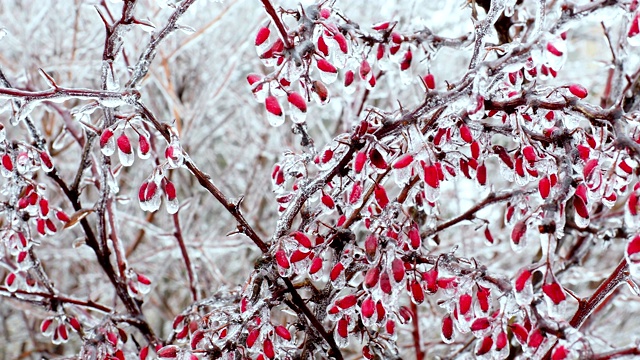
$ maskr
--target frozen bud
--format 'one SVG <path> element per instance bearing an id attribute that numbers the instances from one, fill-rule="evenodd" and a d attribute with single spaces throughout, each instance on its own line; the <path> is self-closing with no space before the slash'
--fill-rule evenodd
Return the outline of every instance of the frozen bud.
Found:
<path id="1" fill-rule="evenodd" d="M 361 64 L 360 67 L 359 73 L 360 77 L 362 80 L 366 80 L 366 78 L 369 74 L 371 70 L 371 66 L 370 65 L 366 59 L 364 59 Z"/>
<path id="2" fill-rule="evenodd" d="M 41 163 L 41 165 L 44 171 L 49 172 L 53 170 L 53 164 L 51 159 L 48 153 L 44 151 L 40 151 L 42 152 L 39 152 Z"/>
<path id="3" fill-rule="evenodd" d="M 299 231 L 297 231 L 289 235 L 291 236 L 301 245 L 309 249 L 312 247 L 311 241 L 310 240 L 307 235 Z"/>
<path id="4" fill-rule="evenodd" d="M 270 31 L 268 27 L 263 27 L 261 28 L 260 28 L 256 36 L 255 42 L 255 46 L 260 46 L 264 44 L 269 37 L 270 33 Z"/>
<path id="5" fill-rule="evenodd" d="M 441 328 L 441 334 L 444 342 L 446 343 L 450 343 L 453 341 L 454 329 L 453 320 L 451 316 L 447 315 L 443 318 Z"/>
<path id="6" fill-rule="evenodd" d="M 488 318 L 484 317 L 480 318 L 477 318 L 471 325 L 471 330 L 475 332 L 476 331 L 478 331 L 486 329 L 490 326 L 490 322 Z"/>
<path id="7" fill-rule="evenodd" d="M 539 192 L 542 198 L 545 199 L 549 196 L 551 187 L 549 178 L 545 176 L 539 182 L 539 187 L 538 185 Z"/>
<path id="8" fill-rule="evenodd" d="M 532 164 L 536 161 L 536 156 L 534 148 L 530 145 L 523 147 L 522 152 L 523 155 L 531 165 Z"/>
<path id="9" fill-rule="evenodd" d="M 429 294 L 434 294 L 438 289 L 438 271 L 436 267 L 434 266 L 433 268 L 423 273 L 422 276 L 423 279 L 426 283 L 426 289 Z"/>
<path id="10" fill-rule="evenodd" d="M 390 24 L 389 20 L 384 22 L 378 23 L 373 25 L 372 28 L 377 31 L 381 31 L 386 30 L 389 28 Z"/>
<path id="11" fill-rule="evenodd" d="M 293 106 L 299 110 L 304 113 L 307 111 L 307 106 L 306 102 L 302 96 L 296 92 L 291 92 L 288 96 L 288 102 Z"/>
<path id="12" fill-rule="evenodd" d="M 180 349 L 178 347 L 174 345 L 169 345 L 171 346 L 166 346 L 162 348 L 157 351 L 157 354 L 159 358 L 176 358 Z"/>
<path id="13" fill-rule="evenodd" d="M 201 342 L 205 335 L 205 333 L 203 330 L 199 329 L 192 333 L 190 344 L 191 348 L 192 349 L 196 349 L 198 344 Z"/>
<path id="14" fill-rule="evenodd" d="M 342 273 L 344 269 L 344 265 L 340 262 L 338 262 L 333 268 L 330 273 L 330 277 L 331 281 L 335 281 Z"/>
<path id="15" fill-rule="evenodd" d="M 362 190 L 362 185 L 360 182 L 356 181 L 353 185 L 351 192 L 349 196 L 349 203 L 353 205 L 357 203 L 360 199 L 361 198 L 363 189 Z"/>
<path id="16" fill-rule="evenodd" d="M 420 283 L 416 281 L 412 281 L 410 286 L 411 292 L 411 296 L 413 300 L 416 304 L 420 304 L 424 301 L 425 297 L 424 296 L 424 292 Z"/>
<path id="17" fill-rule="evenodd" d="M 79 332 L 81 329 L 82 328 L 80 322 L 75 317 L 71 317 L 70 319 L 69 317 L 69 323 L 73 330 L 77 332 Z"/>
<path id="18" fill-rule="evenodd" d="M 138 147 L 139 151 L 139 156 L 141 159 L 145 159 L 149 157 L 150 145 L 149 141 L 145 136 L 141 135 L 139 137 Z"/>
<path id="19" fill-rule="evenodd" d="M 334 39 L 338 45 L 340 50 L 345 54 L 348 52 L 348 46 L 346 38 L 339 32 L 334 34 Z"/>
<path id="20" fill-rule="evenodd" d="M 103 148 L 105 147 L 114 134 L 112 130 L 107 128 L 102 133 L 100 139 L 100 147 Z"/>
<path id="21" fill-rule="evenodd" d="M 427 89 L 432 90 L 436 88 L 435 79 L 433 74 L 428 74 L 424 76 L 423 80 L 425 85 Z"/>
<path id="22" fill-rule="evenodd" d="M 168 200 L 171 201 L 175 199 L 176 199 L 176 191 L 175 187 L 173 183 L 167 180 L 165 183 L 164 189 Z"/>
<path id="23" fill-rule="evenodd" d="M 483 338 L 481 342 L 480 341 L 476 347 L 476 355 L 480 356 L 483 355 L 487 354 L 491 349 L 493 345 L 493 339 L 489 336 Z"/>
<path id="24" fill-rule="evenodd" d="M 264 353 L 269 359 L 273 359 L 275 357 L 275 353 L 272 341 L 268 338 L 264 340 L 263 345 L 263 349 Z"/>
<path id="25" fill-rule="evenodd" d="M 406 324 L 411 321 L 413 317 L 413 313 L 410 309 L 405 306 L 401 306 L 398 311 L 399 316 L 400 314 L 401 321 L 403 321 L 403 324 Z"/>
<path id="26" fill-rule="evenodd" d="M 558 282 L 554 281 L 544 285 L 543 284 L 542 289 L 545 295 L 547 295 L 552 302 L 557 305 L 566 299 L 566 296 L 562 287 Z"/>
<path id="27" fill-rule="evenodd" d="M 365 151 L 361 151 L 356 154 L 356 156 L 354 162 L 354 170 L 356 173 L 360 173 L 363 169 L 367 158 Z"/>
<path id="28" fill-rule="evenodd" d="M 525 223 L 523 222 L 525 221 L 520 221 L 515 224 L 515 225 L 511 233 L 511 240 L 515 245 L 519 245 L 521 241 L 526 233 L 527 228 Z"/>
<path id="29" fill-rule="evenodd" d="M 495 343 L 496 343 L 496 350 L 500 351 L 504 348 L 506 347 L 508 339 L 506 333 L 503 331 L 502 331 L 498 333 Z"/>
<path id="30" fill-rule="evenodd" d="M 386 170 L 388 167 L 388 165 L 381 153 L 375 148 L 373 148 L 369 153 L 369 157 L 371 162 L 375 167 L 379 169 Z"/>
<path id="31" fill-rule="evenodd" d="M 318 257 L 315 257 L 313 260 L 309 269 L 309 274 L 314 275 L 312 274 L 316 274 L 320 269 L 321 271 L 323 264 L 322 258 Z"/>
<path id="32" fill-rule="evenodd" d="M 470 130 L 466 124 L 462 124 L 460 128 L 460 135 L 463 141 L 464 141 L 467 143 L 472 143 L 473 141 L 473 136 Z"/>
<path id="33" fill-rule="evenodd" d="M 381 60 L 384 56 L 385 50 L 386 49 L 384 44 L 383 43 L 379 43 L 377 48 L 376 55 L 377 60 Z"/>
<path id="34" fill-rule="evenodd" d="M 40 211 L 41 215 L 45 217 L 48 215 L 49 211 L 49 206 L 48 202 L 45 198 L 41 198 L 39 202 Z"/>
<path id="35" fill-rule="evenodd" d="M 375 303 L 371 298 L 367 298 L 362 302 L 361 307 L 361 311 L 362 315 L 366 318 L 371 318 L 373 315 L 375 311 Z"/>
<path id="36" fill-rule="evenodd" d="M 476 178 L 477 176 L 477 180 L 480 185 L 485 185 L 486 183 L 486 167 L 484 163 L 480 165 L 479 165 L 476 170 L 477 171 Z"/>
<path id="37" fill-rule="evenodd" d="M 551 360 L 563 360 L 567 359 L 570 353 L 570 352 L 565 346 L 561 345 L 557 346 L 556 346 L 552 353 L 551 358 Z"/>
<path id="38" fill-rule="evenodd" d="M 68 332 L 65 324 L 60 324 L 58 327 L 57 331 L 61 340 L 63 341 L 67 341 L 68 339 Z"/>
<path id="39" fill-rule="evenodd" d="M 283 114 L 282 110 L 278 101 L 276 97 L 272 95 L 266 98 L 265 101 L 266 110 L 270 113 L 276 116 L 282 116 Z"/>
<path id="40" fill-rule="evenodd" d="M 254 329 L 250 331 L 246 339 L 246 343 L 247 347 L 252 348 L 255 343 L 260 333 L 260 330 L 258 329 Z"/>
<path id="41" fill-rule="evenodd" d="M 292 263 L 296 263 L 301 261 L 307 258 L 311 253 L 305 250 L 304 251 L 300 250 L 295 250 L 292 254 L 290 258 L 290 260 Z"/>
<path id="42" fill-rule="evenodd" d="M 585 98 L 588 94 L 588 92 L 586 88 L 579 84 L 573 84 L 569 86 L 569 91 L 575 96 L 581 99 Z"/>
<path id="43" fill-rule="evenodd" d="M 317 61 L 317 65 L 318 69 L 324 72 L 334 73 L 338 73 L 336 67 L 326 60 L 324 59 L 320 59 Z"/>
<path id="44" fill-rule="evenodd" d="M 378 266 L 374 266 L 368 270 L 365 276 L 364 283 L 365 287 L 370 288 L 372 288 L 376 286 L 379 280 L 380 276 L 380 270 Z"/>
<path id="45" fill-rule="evenodd" d="M 404 279 L 405 273 L 405 262 L 398 258 L 396 258 L 392 261 L 391 268 L 392 272 L 395 282 L 399 283 Z"/>
<path id="46" fill-rule="evenodd" d="M 532 274 L 530 270 L 525 270 L 520 273 L 520 275 L 516 278 L 515 283 L 515 290 L 518 292 L 522 292 L 525 287 Z"/>
<path id="47" fill-rule="evenodd" d="M 584 201 L 584 199 L 578 196 L 574 196 L 573 200 L 573 204 L 576 212 L 579 216 L 585 219 L 589 219 L 589 212 L 587 207 Z"/>
<path id="48" fill-rule="evenodd" d="M 284 250 L 281 249 L 276 252 L 275 257 L 278 264 L 278 265 L 284 269 L 289 269 L 290 265 L 289 261 Z"/>
<path id="49" fill-rule="evenodd" d="M 386 191 L 384 187 L 378 184 L 375 184 L 374 190 L 374 194 L 376 201 L 381 208 L 383 209 L 388 205 L 389 201 Z"/>
<path id="50" fill-rule="evenodd" d="M 8 171 L 12 171 L 13 169 L 13 163 L 9 154 L 4 154 L 1 159 L 3 167 Z"/>
<path id="51" fill-rule="evenodd" d="M 489 309 L 490 305 L 490 289 L 478 285 L 478 290 L 476 294 L 477 299 L 481 310 L 486 313 Z"/>
<path id="52" fill-rule="evenodd" d="M 408 235 L 410 242 L 411 248 L 415 250 L 417 250 L 421 245 L 422 240 L 418 229 L 417 226 L 413 225 L 409 231 Z"/>
<path id="53" fill-rule="evenodd" d="M 398 169 L 404 168 L 408 166 L 412 163 L 414 158 L 412 154 L 406 154 L 400 158 L 393 164 L 393 168 Z"/>
<path id="54" fill-rule="evenodd" d="M 331 196 L 323 192 L 323 194 L 321 200 L 321 201 L 327 208 L 332 209 L 335 207 L 335 203 Z"/>
<path id="55" fill-rule="evenodd" d="M 351 85 L 353 83 L 354 79 L 354 73 L 352 70 L 348 70 L 345 74 L 344 81 L 344 86 L 347 87 Z"/>
<path id="56" fill-rule="evenodd" d="M 402 35 L 396 32 L 393 32 L 392 35 L 392 42 L 396 44 L 399 44 L 403 42 L 404 38 Z"/>
<path id="57" fill-rule="evenodd" d="M 275 327 L 275 333 L 283 339 L 288 341 L 292 339 L 291 334 L 287 328 L 283 326 L 279 325 Z"/>
<path id="58" fill-rule="evenodd" d="M 527 329 L 522 325 L 517 323 L 514 323 L 510 325 L 512 332 L 519 343 L 524 344 L 526 344 L 527 340 L 529 334 Z"/>
<path id="59" fill-rule="evenodd" d="M 340 308 L 345 309 L 347 309 L 353 306 L 357 303 L 357 299 L 356 295 L 352 294 L 351 294 L 339 299 L 336 301 L 336 305 Z"/>
<path id="60" fill-rule="evenodd" d="M 484 234 L 486 239 L 489 244 L 493 244 L 494 243 L 494 239 L 488 227 L 486 228 L 485 229 Z"/>
<path id="61" fill-rule="evenodd" d="M 556 56 L 562 56 L 563 54 L 563 52 L 558 49 L 550 42 L 548 43 L 546 48 L 548 52 Z"/>
<path id="62" fill-rule="evenodd" d="M 261 80 L 262 80 L 262 76 L 257 74 L 248 74 L 246 80 L 247 78 L 247 81 L 251 86 Z"/>
<path id="63" fill-rule="evenodd" d="M 50 335 L 52 333 L 53 327 L 51 326 L 53 322 L 53 319 L 51 318 L 46 318 L 41 324 L 40 330 L 42 334 L 43 334 L 46 336 Z"/>
<path id="64" fill-rule="evenodd" d="M 324 56 L 328 56 L 329 54 L 329 50 L 327 45 L 325 41 L 323 36 L 320 36 L 318 39 L 317 46 L 317 50 L 321 52 Z"/>
<path id="65" fill-rule="evenodd" d="M 142 274 L 137 274 L 137 281 L 142 284 L 145 285 L 149 285 L 151 284 L 151 280 L 149 278 Z"/>
<path id="66" fill-rule="evenodd" d="M 320 103 L 321 104 L 325 104 L 328 100 L 329 96 L 329 92 L 326 86 L 320 81 L 315 81 L 313 82 L 312 87 L 313 92 L 317 95 L 317 99 Z"/>
<path id="67" fill-rule="evenodd" d="M 468 294 L 462 294 L 459 299 L 459 307 L 458 307 L 460 314 L 464 315 L 468 313 L 471 308 L 472 302 L 472 296 Z"/>
<path id="68" fill-rule="evenodd" d="M 432 188 L 438 188 L 439 186 L 439 181 L 437 169 L 435 165 L 429 165 L 424 167 L 424 172 L 425 182 Z"/>

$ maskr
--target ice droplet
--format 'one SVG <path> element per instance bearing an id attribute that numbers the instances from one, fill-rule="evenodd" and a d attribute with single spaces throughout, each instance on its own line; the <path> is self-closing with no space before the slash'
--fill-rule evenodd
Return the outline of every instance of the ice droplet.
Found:
<path id="1" fill-rule="evenodd" d="M 5 29 L 7 28 L 0 28 L 0 40 L 2 40 L 8 33 L 9 32 Z"/>
<path id="2" fill-rule="evenodd" d="M 339 346 L 337 347 L 343 348 L 347 347 L 349 343 L 349 337 L 343 337 L 338 334 L 338 332 L 337 327 L 336 330 L 334 332 L 334 336 L 336 343 Z"/>
<path id="3" fill-rule="evenodd" d="M 337 72 L 331 72 L 319 71 L 320 73 L 320 77 L 322 82 L 326 84 L 330 84 L 336 81 L 338 74 Z"/>
<path id="4" fill-rule="evenodd" d="M 155 193 L 150 200 L 146 202 L 147 210 L 148 211 L 153 212 L 158 210 L 161 204 L 161 196 L 160 191 L 156 191 Z"/>
<path id="5" fill-rule="evenodd" d="M 120 161 L 123 166 L 128 167 L 132 165 L 134 161 L 134 155 L 133 151 L 129 153 L 128 154 L 119 149 L 118 150 L 118 156 Z M 112 139 L 114 138 L 113 136 Z"/>
<path id="6" fill-rule="evenodd" d="M 631 37 L 627 37 L 628 44 L 634 47 L 640 46 L 640 33 L 636 35 Z"/>
<path id="7" fill-rule="evenodd" d="M 587 218 L 584 218 L 581 216 L 576 212 L 575 211 L 575 215 L 574 219 L 576 224 L 579 228 L 583 229 L 589 226 L 590 222 L 590 220 L 587 216 Z"/>
<path id="8" fill-rule="evenodd" d="M 100 104 L 105 107 L 109 108 L 113 108 L 126 105 L 127 103 L 124 98 L 117 97 L 113 97 L 109 96 L 111 97 L 104 97 L 99 100 Z"/>
<path id="9" fill-rule="evenodd" d="M 139 22 L 138 24 L 142 30 L 148 33 L 152 33 L 155 29 L 155 25 L 148 19 L 147 19 L 143 21 L 145 22 Z"/>
<path id="10" fill-rule="evenodd" d="M 290 104 L 290 110 L 289 115 L 294 123 L 299 124 L 304 123 L 306 119 L 306 112 L 304 112 L 297 108 L 297 107 Z"/>
<path id="11" fill-rule="evenodd" d="M 343 289 L 346 284 L 345 272 L 343 271 L 342 271 L 335 280 L 332 281 L 333 287 L 336 289 Z"/>
<path id="12" fill-rule="evenodd" d="M 194 34 L 196 31 L 194 28 L 186 25 L 181 25 L 177 24 L 176 26 L 176 30 L 177 29 L 188 35 Z"/>
<path id="13" fill-rule="evenodd" d="M 17 125 L 23 120 L 27 118 L 35 107 L 36 103 L 32 101 L 33 102 L 27 102 L 20 106 L 18 110 L 16 111 L 15 116 L 11 116 L 10 123 L 15 126 Z"/>
<path id="14" fill-rule="evenodd" d="M 165 199 L 165 203 L 166 209 L 169 214 L 176 214 L 179 208 L 179 202 L 177 198 L 175 198 L 172 200 Z"/>
<path id="15" fill-rule="evenodd" d="M 101 152 L 106 156 L 110 156 L 114 154 L 116 149 L 116 141 L 115 136 L 111 136 L 105 144 L 106 145 L 101 148 Z"/>
<path id="16" fill-rule="evenodd" d="M 267 119 L 270 125 L 274 127 L 278 127 L 282 125 L 284 123 L 285 119 L 284 114 L 277 115 L 267 111 Z"/>
<path id="17" fill-rule="evenodd" d="M 145 295 L 149 293 L 151 288 L 151 284 L 144 284 L 140 282 L 137 283 L 137 288 L 139 292 L 143 295 Z"/>

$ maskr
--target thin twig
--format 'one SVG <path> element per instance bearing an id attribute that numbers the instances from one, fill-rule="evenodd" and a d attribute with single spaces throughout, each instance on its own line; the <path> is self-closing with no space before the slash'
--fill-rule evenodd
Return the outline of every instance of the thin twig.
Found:
<path id="1" fill-rule="evenodd" d="M 196 302 L 198 301 L 198 294 L 196 286 L 196 281 L 194 275 L 193 269 L 184 240 L 180 224 L 179 215 L 179 211 L 172 215 L 175 228 L 174 235 L 177 241 L 181 251 L 182 256 L 184 260 L 189 280 L 189 285 L 191 292 L 193 301 Z"/>

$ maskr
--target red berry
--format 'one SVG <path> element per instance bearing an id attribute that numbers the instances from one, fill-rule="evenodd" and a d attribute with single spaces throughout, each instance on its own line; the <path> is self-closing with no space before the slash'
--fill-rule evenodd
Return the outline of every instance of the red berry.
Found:
<path id="1" fill-rule="evenodd" d="M 575 96 L 581 99 L 585 98 L 588 94 L 588 92 L 586 88 L 579 84 L 573 84 L 569 86 L 569 91 Z"/>

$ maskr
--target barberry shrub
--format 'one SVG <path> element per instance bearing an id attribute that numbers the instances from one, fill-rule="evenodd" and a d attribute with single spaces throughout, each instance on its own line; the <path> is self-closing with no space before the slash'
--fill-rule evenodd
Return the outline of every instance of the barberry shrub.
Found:
<path id="1" fill-rule="evenodd" d="M 95 2 L 61 1 L 26 9 L 20 1 L 0 4 L 2 24 L 0 87 L 0 265 L 2 358 L 153 359 L 471 358 L 602 359 L 638 356 L 637 322 L 640 269 L 640 123 L 640 11 L 637 1 L 543 1 L 487 0 L 389 4 L 385 1 L 349 4 L 329 0 L 299 4 L 252 0 L 217 3 L 204 0 L 116 0 Z"/>

